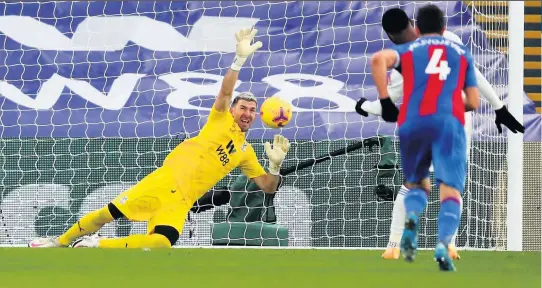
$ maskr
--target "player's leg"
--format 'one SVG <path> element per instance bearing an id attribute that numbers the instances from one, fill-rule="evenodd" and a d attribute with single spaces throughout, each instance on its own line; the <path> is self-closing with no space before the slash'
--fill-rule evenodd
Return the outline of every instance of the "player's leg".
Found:
<path id="1" fill-rule="evenodd" d="M 152 217 L 162 206 L 160 195 L 157 191 L 165 190 L 166 192 L 161 194 L 170 194 L 171 178 L 167 170 L 162 167 L 154 171 L 145 177 L 134 186 L 120 194 L 112 201 L 110 205 L 89 213 L 82 218 L 58 238 L 45 238 L 37 239 L 28 244 L 31 247 L 66 247 L 77 238 L 95 233 L 104 225 L 123 216 L 132 221 L 146 221 Z M 85 241 L 96 240 L 95 236 L 91 237 L 85 237 Z M 170 185 L 166 187 L 163 185 Z"/>
<path id="2" fill-rule="evenodd" d="M 453 233 L 452 239 L 449 245 L 448 246 L 448 252 L 450 256 L 453 260 L 458 260 L 462 258 L 460 256 L 455 245 L 458 232 L 458 230 L 457 228 L 454 234 Z M 460 203 L 460 211 L 462 211 L 463 207 L 463 199 L 461 198 L 459 199 Z"/>
<path id="3" fill-rule="evenodd" d="M 171 248 L 176 242 L 182 232 L 185 220 L 190 209 L 187 205 L 181 204 L 176 206 L 159 212 L 149 220 L 148 227 L 148 234 L 131 235 L 127 237 L 114 239 L 102 239 L 97 242 L 97 247 L 104 248 Z"/>
<path id="4" fill-rule="evenodd" d="M 161 167 L 146 177 L 135 186 L 130 189 L 116 198 L 113 203 L 129 221 L 149 221 L 149 224 L 165 219 L 175 218 L 169 221 L 175 229 L 180 225 L 182 229 L 186 215 L 173 218 L 172 214 L 179 215 L 184 210 L 179 208 L 182 201 L 182 192 L 178 188 L 169 168 Z M 159 248 L 172 247 L 169 238 L 173 238 L 170 229 L 159 228 L 157 232 L 146 235 L 140 235 L 136 234 L 121 238 L 105 239 L 97 237 L 87 237 L 79 240 L 74 243 L 73 247 L 127 248 Z M 153 227 L 158 225 L 153 223 Z"/>
<path id="5" fill-rule="evenodd" d="M 104 225 L 111 222 L 124 216 L 119 210 L 113 203 L 109 203 L 108 205 L 98 210 L 89 213 L 82 217 L 81 219 L 58 238 L 58 242 L 63 246 L 67 246 L 77 239 L 83 236 L 92 234 L 98 231 Z"/>
<path id="6" fill-rule="evenodd" d="M 438 220 L 438 243 L 435 252 L 435 258 L 439 264 L 440 269 L 444 271 L 454 271 L 455 269 L 453 262 L 448 252 L 448 248 L 454 235 L 458 228 L 461 215 L 461 195 L 464 189 L 467 166 L 466 139 L 464 128 L 456 121 L 448 121 L 444 126 L 438 140 L 435 141 L 433 147 L 433 156 L 435 167 L 435 178 L 440 188 L 440 199 L 441 205 Z"/>
<path id="7" fill-rule="evenodd" d="M 430 181 L 428 177 L 421 180 L 410 180 L 406 183 L 406 187 L 410 189 L 405 198 L 404 202 L 406 215 L 405 226 L 401 241 L 401 250 L 406 261 L 413 262 L 417 252 L 417 243 L 419 224 L 419 218 L 421 214 L 426 207 L 430 190 Z"/>
<path id="8" fill-rule="evenodd" d="M 390 228 L 390 233 L 389 240 L 386 251 L 381 255 L 385 259 L 398 259 L 400 255 L 400 243 L 401 239 L 404 229 L 406 216 L 406 212 L 404 204 L 404 199 L 409 189 L 404 185 L 402 185 L 398 193 L 394 202 L 392 213 L 392 220 Z"/>
<path id="9" fill-rule="evenodd" d="M 109 204 L 97 210 L 91 212 L 85 215 L 73 225 L 64 233 L 58 237 L 46 238 L 39 238 L 34 240 L 29 243 L 29 247 L 34 248 L 68 247 L 74 240 L 80 237 L 97 232 L 102 226 L 112 221 L 123 217 L 123 215 L 111 202 Z"/>
<path id="10" fill-rule="evenodd" d="M 387 248 L 381 256 L 385 259 L 398 259 L 400 255 L 400 252 L 398 243 L 400 242 L 404 227 L 404 223 L 406 218 L 406 211 L 404 205 L 404 196 L 409 190 L 403 184 L 394 202 L 394 205 L 392 213 L 392 222 L 390 228 L 390 235 Z M 469 160 L 472 134 L 472 113 L 468 111 L 465 115 L 465 123 L 464 128 L 466 136 L 466 144 L 467 164 Z M 455 260 L 461 258 L 455 245 L 458 230 L 456 230 L 448 247 L 450 257 Z M 460 202 L 460 212 L 463 208 L 463 200 L 461 197 Z M 430 172 L 434 171 L 433 165 L 430 166 Z"/>
<path id="11" fill-rule="evenodd" d="M 466 112 L 465 115 L 465 120 L 464 129 L 466 137 L 466 154 L 467 164 L 469 163 L 470 155 L 471 144 L 472 134 L 472 112 Z M 450 257 L 454 260 L 461 258 L 457 250 L 455 245 L 458 232 L 458 230 L 456 230 L 453 236 L 450 244 L 448 248 Z M 460 211 L 464 210 L 463 209 L 463 199 L 461 196 L 460 203 Z"/>
<path id="12" fill-rule="evenodd" d="M 400 255 L 400 244 L 405 225 L 406 215 L 406 211 L 404 203 L 404 199 L 409 190 L 405 185 L 402 185 L 398 194 L 395 199 L 393 208 L 392 213 L 392 221 L 390 227 L 390 232 L 389 241 L 386 250 L 382 253 L 382 258 L 388 260 L 395 260 L 399 259 Z M 454 245 L 457 234 L 457 229 L 449 246 L 449 254 L 452 259 L 461 259 L 456 247 Z M 460 198 L 460 209 L 462 212 L 462 206 L 463 202 Z"/>
<path id="13" fill-rule="evenodd" d="M 435 252 L 435 259 L 439 264 L 439 268 L 443 271 L 454 271 L 455 267 L 453 263 L 453 255 L 450 250 L 451 241 L 458 228 L 460 220 L 461 212 L 460 204 L 461 200 L 461 194 L 455 187 L 449 186 L 443 183 L 440 183 L 440 199 L 441 205 L 438 220 L 438 242 Z"/>
<path id="14" fill-rule="evenodd" d="M 400 255 L 399 243 L 404 229 L 404 224 L 406 217 L 406 211 L 404 205 L 404 198 L 409 189 L 403 184 L 394 202 L 392 214 L 392 220 L 390 228 L 390 233 L 389 240 L 386 251 L 381 255 L 385 259 L 398 259 Z M 472 113 L 468 111 L 465 115 L 465 123 L 464 128 L 466 136 L 466 144 L 467 164 L 470 158 L 470 153 L 472 133 Z M 450 257 L 454 260 L 462 259 L 461 258 L 455 245 L 458 230 L 456 230 L 448 247 Z M 460 212 L 463 208 L 463 200 L 461 197 L 460 202 Z M 433 165 L 430 166 L 430 172 L 434 171 Z"/>
<path id="15" fill-rule="evenodd" d="M 406 216 L 404 232 L 401 238 L 401 249 L 406 261 L 413 261 L 416 253 L 417 247 L 418 218 L 425 208 L 430 190 L 429 171 L 429 167 L 431 163 L 431 132 L 422 127 L 404 126 L 399 129 L 400 149 L 403 173 L 404 173 L 406 183 L 405 185 L 409 190 L 404 199 L 404 204 Z"/>
<path id="16" fill-rule="evenodd" d="M 456 230 L 453 237 L 451 242 L 449 246 L 448 244 L 448 252 L 450 256 L 453 260 L 460 259 L 460 256 L 454 243 L 455 243 L 455 239 L 457 235 L 458 231 L 459 230 Z M 461 198 L 460 200 L 460 209 L 462 212 L 462 207 L 463 202 Z M 434 172 L 434 168 L 433 165 L 431 165 L 430 170 L 430 172 Z"/>
<path id="17" fill-rule="evenodd" d="M 134 234 L 123 238 L 99 239 L 98 238 L 93 247 L 106 248 L 151 248 L 155 249 L 160 248 L 171 248 L 179 237 L 179 232 L 175 228 L 165 225 L 157 227 L 158 230 L 152 234 Z"/>

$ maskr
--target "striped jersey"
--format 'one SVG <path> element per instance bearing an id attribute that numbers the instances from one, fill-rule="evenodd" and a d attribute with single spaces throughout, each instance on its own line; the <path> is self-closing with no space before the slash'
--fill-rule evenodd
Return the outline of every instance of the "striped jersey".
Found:
<path id="1" fill-rule="evenodd" d="M 400 108 L 398 126 L 408 121 L 417 120 L 427 116 L 453 116 L 464 125 L 464 118 L 465 108 L 462 96 L 462 92 L 465 88 L 477 86 L 474 63 L 471 55 L 467 48 L 463 45 L 440 36 L 423 36 L 414 41 L 392 47 L 398 55 L 394 68 L 401 72 L 403 79 L 403 103 Z"/>

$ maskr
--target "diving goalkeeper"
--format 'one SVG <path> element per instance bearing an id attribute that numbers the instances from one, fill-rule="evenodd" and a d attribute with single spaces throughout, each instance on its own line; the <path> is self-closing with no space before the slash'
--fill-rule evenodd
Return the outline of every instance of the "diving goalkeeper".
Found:
<path id="1" fill-rule="evenodd" d="M 249 178 L 257 184 L 264 192 L 271 193 L 275 191 L 280 181 L 280 167 L 290 147 L 289 140 L 276 134 L 273 144 L 265 143 L 265 150 L 269 160 L 268 174 L 261 166 L 252 147 L 245 139 L 245 134 L 255 119 L 257 102 L 251 93 L 242 93 L 232 101 L 233 90 L 240 70 L 247 58 L 262 46 L 261 42 L 251 43 L 257 32 L 255 29 L 243 29 L 234 35 L 237 40 L 236 55 L 230 69 L 225 76 L 220 90 L 209 115 L 207 122 L 196 137 L 183 141 L 166 158 L 162 166 L 144 178 L 134 186 L 119 195 L 110 203 L 101 209 L 91 212 L 84 216 L 61 236 L 52 238 L 41 238 L 30 242 L 29 247 L 43 248 L 48 247 L 89 247 L 112 248 L 170 248 L 178 239 L 182 231 L 187 214 L 195 202 L 219 181 L 237 167 Z M 131 221 L 148 221 L 147 235 L 137 234 L 122 238 L 105 239 L 94 234 L 105 224 L 124 217 Z"/>
<path id="2" fill-rule="evenodd" d="M 499 132 L 502 132 L 501 124 L 506 126 L 513 133 L 524 133 L 524 126 L 513 117 L 496 94 L 491 85 L 485 78 L 478 69 L 475 69 L 476 79 L 481 96 L 487 100 L 495 110 L 496 116 L 495 123 Z M 398 8 L 393 8 L 386 11 L 382 18 L 382 26 L 391 41 L 395 44 L 401 44 L 416 40 L 418 36 L 412 23 L 405 12 Z M 400 243 L 406 217 L 405 207 L 403 201 L 408 190 L 403 184 L 394 202 L 388 247 L 382 256 L 385 259 L 398 259 L 400 255 L 399 243 Z M 403 79 L 401 73 L 394 69 L 391 73 L 388 87 L 389 97 L 396 104 L 403 96 Z M 378 115 L 382 115 L 382 107 L 379 101 L 368 101 L 363 97 L 357 102 L 356 109 L 357 113 L 363 116 L 368 116 L 368 114 Z M 465 114 L 465 128 L 467 152 L 467 161 L 469 157 L 471 137 L 472 115 L 470 111 Z M 449 253 L 452 259 L 458 259 L 459 255 L 454 245 L 455 239 L 457 235 L 457 230 L 449 247 Z M 452 32 L 444 31 L 443 37 L 460 44 L 463 44 L 460 38 Z"/>

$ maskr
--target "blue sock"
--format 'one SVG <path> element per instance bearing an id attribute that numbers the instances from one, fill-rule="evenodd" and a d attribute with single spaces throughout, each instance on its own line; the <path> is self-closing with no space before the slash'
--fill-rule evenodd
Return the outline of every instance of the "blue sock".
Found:
<path id="1" fill-rule="evenodd" d="M 410 213 L 414 213 L 418 216 L 421 214 L 426 206 L 427 202 L 427 196 L 426 192 L 422 189 L 418 188 L 414 188 L 410 190 L 409 190 L 405 197 L 404 202 L 406 213 L 408 216 Z"/>
<path id="2" fill-rule="evenodd" d="M 460 219 L 460 203 L 458 199 L 452 198 L 445 198 L 441 203 L 440 211 L 438 219 L 438 240 L 446 245 L 450 244 L 453 235 L 458 227 Z"/>

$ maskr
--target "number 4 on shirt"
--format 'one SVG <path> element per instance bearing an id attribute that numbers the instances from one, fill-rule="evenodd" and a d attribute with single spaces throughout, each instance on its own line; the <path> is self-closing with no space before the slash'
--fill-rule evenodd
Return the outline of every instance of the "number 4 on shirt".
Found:
<path id="1" fill-rule="evenodd" d="M 427 66 L 426 65 L 425 73 L 428 74 L 438 74 L 439 76 L 439 80 L 444 81 L 446 80 L 451 71 L 446 60 L 441 60 L 441 58 L 443 54 L 443 49 L 435 49 L 432 54 L 429 62 Z"/>

